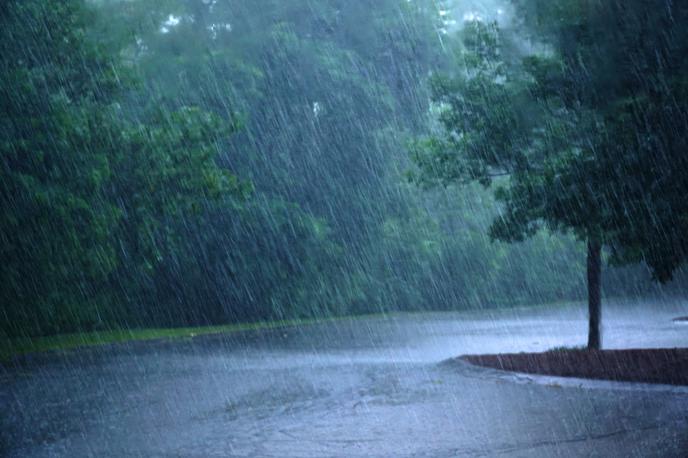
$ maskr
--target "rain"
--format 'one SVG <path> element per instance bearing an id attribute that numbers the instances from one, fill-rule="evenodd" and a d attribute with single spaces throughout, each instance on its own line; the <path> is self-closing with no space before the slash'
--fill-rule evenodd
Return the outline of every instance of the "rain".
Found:
<path id="1" fill-rule="evenodd" d="M 688 6 L 669 0 L 52 0 L 2 0 L 0 12 L 0 457 L 464 457 L 688 456 L 688 116 Z"/>

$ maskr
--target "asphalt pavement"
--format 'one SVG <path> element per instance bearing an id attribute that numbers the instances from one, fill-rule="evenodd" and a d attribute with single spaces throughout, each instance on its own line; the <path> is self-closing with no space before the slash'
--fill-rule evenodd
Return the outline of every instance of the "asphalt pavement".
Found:
<path id="1" fill-rule="evenodd" d="M 579 304 L 546 309 L 397 315 L 349 320 L 267 331 L 199 337 L 180 341 L 144 342 L 40 355 L 5 365 L 0 372 L 0 455 L 15 457 L 81 456 L 286 457 L 445 457 L 468 456 L 561 457 L 592 456 L 609 457 L 688 456 L 688 391 L 666 387 L 618 386 L 612 383 L 567 384 L 518 378 L 447 360 L 460 354 L 542 350 L 563 345 L 582 345 L 585 341 L 585 308 Z M 604 316 L 606 348 L 688 347 L 688 326 L 671 319 L 687 312 L 686 303 L 671 301 L 660 304 L 636 303 L 607 305 Z"/>

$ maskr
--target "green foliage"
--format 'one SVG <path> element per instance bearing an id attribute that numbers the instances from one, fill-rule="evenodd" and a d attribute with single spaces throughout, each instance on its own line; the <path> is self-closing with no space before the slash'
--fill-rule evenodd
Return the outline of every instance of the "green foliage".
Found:
<path id="1" fill-rule="evenodd" d="M 687 251 L 684 234 L 688 208 L 683 197 L 688 187 L 684 171 L 686 166 L 684 128 L 687 117 L 685 81 L 686 25 L 688 21 L 688 9 L 684 5 L 655 1 L 634 0 L 627 2 L 517 2 L 526 19 L 525 25 L 531 34 L 551 43 L 561 63 L 557 76 L 546 80 L 536 73 L 540 100 L 548 104 L 557 90 L 561 95 L 561 105 L 572 114 L 574 135 L 582 140 L 576 155 L 567 159 L 571 177 L 584 177 L 595 193 L 579 192 L 585 206 L 573 207 L 574 214 L 587 210 L 612 248 L 616 262 L 645 260 L 658 280 L 666 281 L 685 259 Z"/>
<path id="2" fill-rule="evenodd" d="M 2 104 L 0 127 L 2 163 L 2 191 L 0 202 L 2 209 L 2 302 L 7 322 L 18 327 L 33 327 L 32 320 L 43 321 L 39 327 L 59 326 L 69 320 L 90 319 L 96 312 L 90 306 L 72 316 L 65 313 L 75 298 L 84 298 L 86 285 L 103 281 L 115 267 L 115 252 L 107 242 L 109 229 L 118 219 L 118 212 L 100 198 L 102 187 L 111 175 L 107 158 L 93 147 L 104 139 L 99 135 L 107 125 L 108 117 L 97 109 L 102 106 L 109 110 L 106 101 L 116 86 L 113 72 L 96 70 L 108 67 L 106 58 L 83 43 L 85 11 L 81 5 L 71 2 L 52 8 L 38 2 L 6 2 L 1 11 L 0 87 Z M 17 43 L 36 43 L 33 52 L 27 52 Z"/>
<path id="3" fill-rule="evenodd" d="M 1 252 L 0 333 L 20 335 L 128 327 L 184 326 L 337 315 L 394 310 L 447 309 L 578 297 L 582 287 L 581 247 L 571 238 L 542 234 L 518 244 L 492 243 L 485 234 L 493 218 L 492 236 L 516 241 L 538 229 L 545 208 L 552 229 L 579 224 L 576 208 L 598 205 L 600 214 L 614 215 L 618 208 L 598 204 L 595 192 L 583 200 L 576 174 L 592 174 L 590 139 L 600 142 L 612 135 L 626 145 L 639 140 L 622 129 L 637 122 L 655 100 L 626 91 L 607 107 L 625 106 L 615 124 L 591 106 L 574 107 L 580 90 L 573 82 L 569 53 L 550 52 L 524 58 L 494 24 L 468 22 L 458 45 L 440 39 L 442 22 L 434 1 L 378 0 L 273 0 L 218 2 L 191 0 L 132 1 L 108 0 L 50 2 L 11 0 L 0 5 L 0 164 Z M 425 131 L 437 118 L 446 132 L 419 143 L 415 151 L 416 179 L 430 185 L 477 180 L 497 188 L 500 207 L 490 193 L 477 186 L 431 192 L 421 197 L 402 177 L 409 160 L 402 152 L 407 139 Z M 644 229 L 631 230 L 622 255 L 648 256 L 638 241 Z M 604 125 L 595 136 L 582 135 L 580 126 Z M 446 64 L 448 51 L 460 57 L 461 69 Z M 428 73 L 439 68 L 448 73 L 425 84 Z M 546 190 L 563 189 L 555 201 Z"/>
<path id="4" fill-rule="evenodd" d="M 2 6 L 0 74 L 2 97 L 2 121 L 0 126 L 2 165 L 2 264 L 2 301 L 7 333 L 43 333 L 97 325 L 105 319 L 100 308 L 119 297 L 106 290 L 121 267 L 128 264 L 154 269 L 161 259 L 161 246 L 171 239 L 170 220 L 220 195 L 241 193 L 245 186 L 214 162 L 216 151 L 213 142 L 222 134 L 221 122 L 212 115 L 190 107 L 160 114 L 145 123 L 131 120 L 118 102 L 128 78 L 117 57 L 112 56 L 87 38 L 86 29 L 93 13 L 77 0 L 51 5 L 36 1 L 8 2 Z"/>
<path id="5" fill-rule="evenodd" d="M 143 93 L 161 93 L 167 109 L 190 100 L 220 115 L 243 121 L 241 131 L 222 147 L 221 161 L 253 182 L 257 193 L 245 211 L 229 219 L 220 207 L 210 210 L 207 216 L 186 219 L 188 248 L 176 251 L 170 273 L 180 271 L 179 265 L 193 265 L 197 275 L 177 280 L 185 285 L 182 305 L 205 303 L 203 312 L 175 313 L 184 322 L 209 318 L 213 321 L 257 317 L 306 316 L 369 310 L 387 306 L 378 292 L 381 279 L 373 271 L 385 254 L 379 248 L 384 214 L 408 206 L 397 192 L 398 175 L 388 172 L 401 143 L 394 132 L 419 125 L 425 109 L 422 82 L 430 58 L 439 54 L 431 45 L 437 37 L 426 12 L 396 0 L 366 4 L 343 2 L 236 2 L 205 6 L 193 1 L 170 2 L 153 11 L 140 5 L 106 3 L 108 22 L 99 27 L 105 36 L 116 20 L 140 44 L 127 50 L 144 82 Z M 216 268 L 207 268 L 207 258 L 199 255 L 199 244 L 225 248 Z M 161 26 L 172 13 L 180 22 L 163 32 Z M 159 282 L 163 286 L 173 281 L 169 275 Z M 195 230 L 203 234 L 203 241 L 193 236 Z"/>
<path id="6" fill-rule="evenodd" d="M 509 42 L 520 38 L 498 30 L 497 25 L 474 21 L 467 24 L 460 39 L 461 70 L 455 75 L 434 78 L 433 95 L 442 128 L 436 136 L 416 143 L 413 154 L 417 169 L 415 180 L 425 184 L 477 181 L 494 188 L 495 197 L 501 202 L 501 213 L 489 230 L 492 238 L 515 242 L 534 235 L 542 227 L 557 231 L 573 231 L 580 239 L 601 239 L 612 248 L 614 262 L 645 261 L 660 281 L 668 280 L 687 255 L 684 234 L 686 177 L 684 171 L 685 148 L 681 125 L 685 120 L 684 33 L 688 13 L 685 7 L 657 2 L 521 2 L 515 1 L 527 32 L 539 52 L 523 55 Z M 503 175 L 509 179 L 494 182 L 494 177 Z"/>
<path id="7" fill-rule="evenodd" d="M 237 323 L 225 325 L 175 328 L 119 329 L 104 331 L 84 332 L 37 337 L 27 337 L 0 339 L 0 362 L 9 360 L 19 355 L 50 351 L 67 351 L 77 348 L 128 342 L 151 340 L 193 339 L 198 336 L 217 334 L 225 334 L 287 328 L 337 320 L 337 318 L 313 320 L 297 319 L 276 321 Z"/>

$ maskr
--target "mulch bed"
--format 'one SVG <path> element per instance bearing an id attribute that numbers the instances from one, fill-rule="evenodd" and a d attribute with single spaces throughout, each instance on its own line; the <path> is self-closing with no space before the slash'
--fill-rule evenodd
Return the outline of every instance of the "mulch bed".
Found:
<path id="1" fill-rule="evenodd" d="M 486 355 L 463 355 L 461 359 L 476 365 L 508 371 L 556 376 L 634 382 L 655 383 L 677 385 L 688 385 L 688 349 L 678 348 L 676 349 L 639 349 L 617 350 L 599 350 L 595 351 L 579 349 L 565 350 L 554 350 L 542 353 L 529 353 Z"/>

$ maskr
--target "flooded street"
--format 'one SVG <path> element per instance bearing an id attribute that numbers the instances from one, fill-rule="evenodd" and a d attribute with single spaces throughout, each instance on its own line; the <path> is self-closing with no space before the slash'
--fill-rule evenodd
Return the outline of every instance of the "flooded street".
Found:
<path id="1" fill-rule="evenodd" d="M 532 383 L 514 383 L 490 371 L 445 361 L 460 354 L 542 350 L 563 345 L 583 345 L 587 326 L 582 304 L 551 309 L 406 315 L 353 319 L 279 330 L 201 337 L 185 341 L 140 343 L 76 351 L 61 355 L 42 355 L 3 370 L 0 385 L 2 455 L 17 457 L 52 456 L 235 456 L 313 457 L 332 456 L 684 456 L 688 448 L 688 394 L 680 389 L 654 390 L 617 390 L 607 386 L 579 388 Z M 688 346 L 688 326 L 673 323 L 670 319 L 686 311 L 685 304 L 661 304 L 648 315 L 639 304 L 613 304 L 605 309 L 605 344 L 607 348 Z"/>

